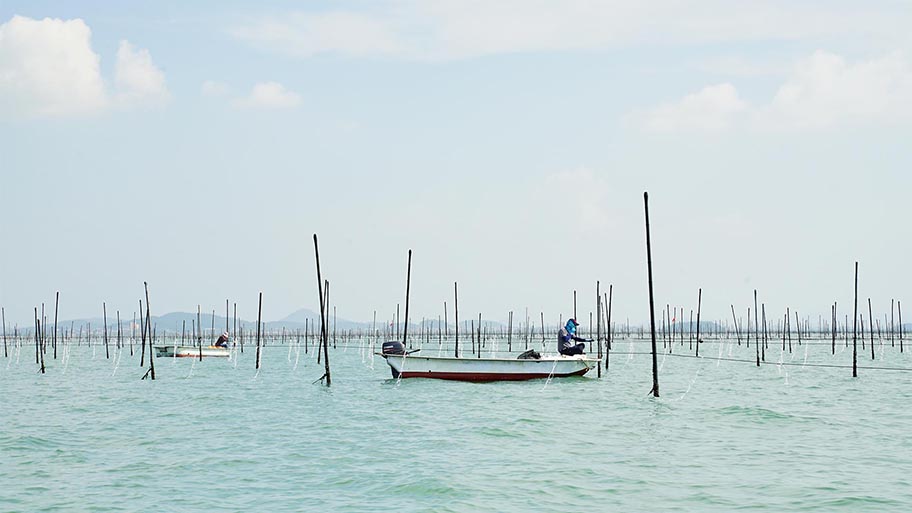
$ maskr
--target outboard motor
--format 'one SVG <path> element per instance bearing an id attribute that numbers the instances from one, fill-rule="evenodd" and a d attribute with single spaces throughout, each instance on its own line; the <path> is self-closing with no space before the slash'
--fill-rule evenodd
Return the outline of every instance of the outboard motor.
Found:
<path id="1" fill-rule="evenodd" d="M 383 355 L 404 355 L 408 354 L 402 342 L 398 341 L 387 341 L 382 344 L 381 351 Z M 395 379 L 399 378 L 399 373 L 391 364 L 390 368 L 393 378 Z"/>
<path id="2" fill-rule="evenodd" d="M 387 341 L 382 344 L 382 354 L 387 355 L 402 355 L 407 354 L 404 345 L 399 341 Z"/>

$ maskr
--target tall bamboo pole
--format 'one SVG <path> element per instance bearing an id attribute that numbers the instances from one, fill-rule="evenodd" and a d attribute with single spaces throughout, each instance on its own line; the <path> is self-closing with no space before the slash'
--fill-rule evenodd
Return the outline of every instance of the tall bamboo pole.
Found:
<path id="1" fill-rule="evenodd" d="M 57 333 L 59 297 L 59 291 L 57 291 L 55 295 L 55 305 L 54 322 L 53 341 L 54 359 L 57 360 Z"/>
<path id="2" fill-rule="evenodd" d="M 702 288 L 698 288 L 698 305 L 697 314 L 696 337 L 696 347 L 695 356 L 699 356 L 699 347 L 701 342 L 700 337 L 701 310 L 702 294 Z"/>
<path id="3" fill-rule="evenodd" d="M 856 260 L 855 265 L 854 307 L 853 322 L 853 377 L 857 377 L 857 321 L 858 318 L 857 307 L 858 272 L 858 263 Z"/>
<path id="4" fill-rule="evenodd" d="M 103 334 L 106 353 L 106 359 L 110 358 L 109 357 L 109 348 L 107 331 L 106 316 L 106 304 L 107 303 L 103 302 Z"/>
<path id="5" fill-rule="evenodd" d="M 323 291 L 323 283 L 320 264 L 318 245 L 318 239 L 315 233 L 313 237 L 315 252 L 318 289 L 320 302 L 321 318 L 321 342 L 323 345 L 325 368 L 324 378 L 325 376 L 327 386 L 331 386 L 331 377 L 328 356 L 328 341 L 326 336 L 325 315 L 325 306 Z"/>
<path id="6" fill-rule="evenodd" d="M 650 318 L 653 371 L 652 369 L 653 382 L 652 392 L 654 397 L 659 398 L 658 367 L 656 349 L 656 339 L 655 320 L 654 305 L 653 282 L 649 217 L 648 208 L 648 192 L 644 192 L 644 203 L 646 231 L 647 259 L 649 295 Z"/>
<path id="7" fill-rule="evenodd" d="M 871 360 L 875 360 L 874 341 L 874 320 L 872 314 L 871 298 L 868 298 L 869 313 L 870 331 Z"/>
<path id="8" fill-rule="evenodd" d="M 260 369 L 261 345 L 261 329 L 262 297 L 262 293 L 260 290 L 258 297 L 258 313 L 257 320 L 256 343 L 256 348 L 255 369 Z"/>
<path id="9" fill-rule="evenodd" d="M 149 351 L 150 367 L 147 373 L 150 374 L 151 380 L 155 380 L 154 356 L 153 353 L 153 339 L 151 325 L 151 312 L 150 307 L 148 286 L 147 282 L 144 282 L 146 305 L 146 319 L 145 326 L 148 331 Z"/>
<path id="10" fill-rule="evenodd" d="M 755 344 L 756 362 L 756 366 L 759 367 L 760 366 L 759 341 L 758 318 L 757 311 L 757 291 L 758 290 L 754 289 L 754 299 L 755 335 Z M 748 324 L 749 322 L 749 316 L 748 318 Z M 749 330 L 748 332 L 748 338 L 749 336 Z M 749 341 L 748 346 L 749 348 Z"/>
<path id="11" fill-rule="evenodd" d="M 403 339 L 402 341 L 403 347 L 407 347 L 407 333 L 409 321 L 409 306 L 410 284 L 410 275 L 411 263 L 412 251 L 410 248 L 408 252 L 407 277 L 407 281 L 405 307 L 405 324 L 403 330 Z"/>
<path id="12" fill-rule="evenodd" d="M 458 283 L 454 281 L 454 301 L 455 323 L 455 346 L 454 355 L 457 359 L 459 356 L 459 329 L 458 302 Z"/>
<path id="13" fill-rule="evenodd" d="M 600 281 L 597 280 L 596 293 L 596 335 L 595 339 L 598 349 L 597 356 L 601 362 L 602 354 L 601 319 L 602 307 L 600 289 Z M 601 366 L 600 363 L 597 367 L 597 377 L 601 378 Z"/>

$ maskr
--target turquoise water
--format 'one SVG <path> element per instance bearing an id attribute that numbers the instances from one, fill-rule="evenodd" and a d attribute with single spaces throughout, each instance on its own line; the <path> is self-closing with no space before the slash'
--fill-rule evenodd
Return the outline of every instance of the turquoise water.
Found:
<path id="1" fill-rule="evenodd" d="M 478 384 L 425 380 L 392 380 L 385 362 L 356 347 L 332 350 L 333 387 L 311 383 L 323 373 L 312 357 L 288 348 L 270 346 L 264 350 L 262 370 L 256 374 L 252 350 L 233 360 L 156 359 L 157 381 L 142 381 L 137 357 L 123 356 L 116 366 L 98 350 L 74 346 L 66 363 L 50 360 L 46 376 L 35 373 L 34 354 L 23 348 L 20 358 L 0 359 L 0 511 L 454 511 L 908 511 L 912 503 L 911 372 L 861 370 L 859 379 L 851 379 L 851 369 L 801 366 L 807 363 L 851 363 L 851 348 L 830 357 L 828 346 L 798 347 L 782 359 L 798 365 L 777 367 L 781 350 L 771 350 L 761 368 L 746 363 L 660 356 L 662 397 L 650 398 L 651 360 L 648 356 L 613 354 L 608 374 L 544 381 Z M 752 359 L 754 348 L 705 344 L 703 355 Z M 876 365 L 912 367 L 912 357 L 879 345 Z M 647 346 L 619 341 L 618 351 L 644 351 Z M 870 354 L 859 363 L 871 365 Z"/>

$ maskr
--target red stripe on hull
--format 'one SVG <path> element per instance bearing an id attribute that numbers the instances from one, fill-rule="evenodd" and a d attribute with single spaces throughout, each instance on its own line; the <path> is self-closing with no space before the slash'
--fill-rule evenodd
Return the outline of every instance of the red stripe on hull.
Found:
<path id="1" fill-rule="evenodd" d="M 164 356 L 160 355 L 155 355 L 163 358 L 199 358 L 200 354 L 177 354 L 175 355 L 168 355 Z M 210 355 L 205 354 L 201 355 L 205 358 L 208 357 L 227 357 L 230 355 Z"/>
<path id="2" fill-rule="evenodd" d="M 401 373 L 401 378 L 426 378 L 451 380 L 477 382 L 500 381 L 517 381 L 548 378 L 552 374 L 546 373 L 481 373 L 459 372 L 423 372 L 405 371 Z M 553 374 L 553 377 L 582 376 L 590 369 L 582 369 L 568 374 Z"/>

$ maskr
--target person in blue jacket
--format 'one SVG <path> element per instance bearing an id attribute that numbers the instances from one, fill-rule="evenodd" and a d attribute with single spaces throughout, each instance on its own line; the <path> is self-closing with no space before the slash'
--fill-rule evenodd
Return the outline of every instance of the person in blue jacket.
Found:
<path id="1" fill-rule="evenodd" d="M 585 342 L 591 342 L 591 340 L 579 337 L 575 335 L 579 323 L 574 318 L 570 318 L 564 327 L 559 330 L 558 337 L 558 350 L 560 354 L 569 356 L 583 354 L 585 351 Z M 573 344 L 574 341 L 579 342 L 578 344 Z"/>

